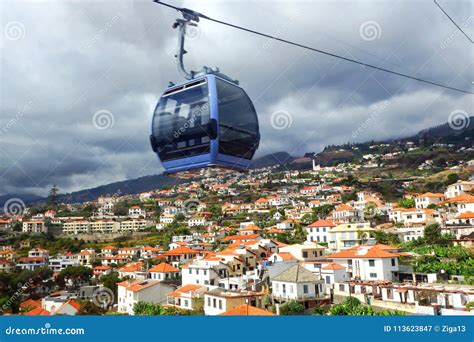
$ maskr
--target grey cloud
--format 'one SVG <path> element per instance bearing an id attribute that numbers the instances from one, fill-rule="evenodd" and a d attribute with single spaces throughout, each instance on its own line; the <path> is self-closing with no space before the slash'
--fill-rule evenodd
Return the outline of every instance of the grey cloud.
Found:
<path id="1" fill-rule="evenodd" d="M 170 27 L 178 13 L 149 2 L 76 2 L 20 3 L 11 1 L 5 4 L 2 14 L 2 30 L 8 22 L 16 21 L 24 25 L 24 38 L 16 40 L 2 39 L 0 128 L 9 128 L 0 135 L 0 192 L 32 192 L 43 194 L 54 181 L 66 192 L 138 176 L 160 172 L 161 168 L 148 143 L 152 112 L 159 97 L 169 81 L 180 81 L 174 59 L 177 32 Z M 393 137 L 447 121 L 450 112 L 457 109 L 474 112 L 471 97 L 403 79 L 239 31 L 202 20 L 197 38 L 187 42 L 186 65 L 197 70 L 203 65 L 219 66 L 223 72 L 238 78 L 254 101 L 259 114 L 263 142 L 256 156 L 281 150 L 297 154 L 319 150 L 325 145 L 349 141 Z M 267 2 L 195 1 L 173 2 L 220 19 L 392 69 L 467 89 L 472 89 L 473 65 L 472 48 L 431 2 Z M 292 123 L 288 129 L 276 130 L 271 125 L 271 116 L 276 110 L 291 113 Z M 94 113 L 104 110 L 113 114 L 113 126 L 103 130 L 97 129 L 93 122 Z M 449 3 L 449 9 L 461 23 L 472 11 L 472 3 Z M 374 20 L 380 27 L 379 38 L 365 41 L 360 34 L 361 25 Z M 374 108 L 387 101 L 387 107 L 373 118 Z M 473 19 L 465 29 L 472 33 Z M 364 127 L 354 138 L 353 131 Z"/>

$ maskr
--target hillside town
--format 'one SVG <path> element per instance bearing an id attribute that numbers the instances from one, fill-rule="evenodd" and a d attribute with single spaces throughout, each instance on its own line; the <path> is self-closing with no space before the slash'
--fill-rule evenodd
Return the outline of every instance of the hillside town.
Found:
<path id="1" fill-rule="evenodd" d="M 437 192 L 416 192 L 417 177 L 400 179 L 398 193 L 375 191 L 370 184 L 352 176 L 355 167 L 348 162 L 329 167 L 314 164 L 311 170 L 283 170 L 272 167 L 252 170 L 247 173 L 227 173 L 205 178 L 191 178 L 177 185 L 137 194 L 116 193 L 83 203 L 62 203 L 57 200 L 57 188 L 52 188 L 48 202 L 4 212 L 0 225 L 0 306 L 3 315 L 249 315 L 474 315 L 474 180 L 472 176 L 474 165 L 472 159 L 453 169 L 447 168 L 438 173 L 442 179 L 442 189 Z M 364 159 L 370 164 L 376 157 L 368 154 Z M 374 182 L 380 187 L 384 180 Z"/>

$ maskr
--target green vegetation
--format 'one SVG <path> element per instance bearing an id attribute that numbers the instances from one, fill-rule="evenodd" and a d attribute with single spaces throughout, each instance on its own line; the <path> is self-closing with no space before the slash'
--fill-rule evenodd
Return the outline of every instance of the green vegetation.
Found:
<path id="1" fill-rule="evenodd" d="M 69 266 L 61 271 L 56 279 L 57 284 L 61 288 L 63 288 L 70 283 L 72 284 L 72 287 L 77 288 L 82 283 L 88 283 L 91 278 L 93 274 L 93 270 L 91 268 L 84 266 Z"/>
<path id="2" fill-rule="evenodd" d="M 290 301 L 280 306 L 280 315 L 286 316 L 287 315 L 301 315 L 303 314 L 305 309 L 303 305 L 295 301 Z"/>
<path id="3" fill-rule="evenodd" d="M 85 301 L 79 301 L 80 305 L 80 309 L 78 310 L 77 315 L 104 315 L 106 311 L 106 310 L 97 306 L 92 302 L 87 300 L 83 300 Z"/>
<path id="4" fill-rule="evenodd" d="M 402 198 L 398 203 L 399 207 L 404 208 L 414 208 L 415 206 L 415 200 L 412 198 Z"/>
<path id="5" fill-rule="evenodd" d="M 53 272 L 47 268 L 41 268 L 33 272 L 26 270 L 16 271 L 7 273 L 5 272 L 0 272 L 0 314 L 8 312 L 14 313 L 18 313 L 19 305 L 23 294 L 33 296 L 37 286 L 50 286 L 54 285 L 51 279 Z"/>
<path id="6" fill-rule="evenodd" d="M 441 230 L 438 224 L 433 224 L 425 227 L 425 234 L 424 238 L 411 241 L 402 245 L 407 250 L 421 255 L 420 256 L 411 258 L 404 258 L 400 261 L 411 266 L 415 271 L 423 273 L 445 273 L 448 275 L 461 275 L 465 277 L 468 284 L 474 283 L 474 249 L 470 249 L 460 246 L 453 246 L 450 240 L 453 236 L 445 235 L 441 235 Z"/>
<path id="7" fill-rule="evenodd" d="M 329 309 L 329 314 L 336 316 L 376 316 L 374 315 L 382 316 L 386 316 L 405 315 L 405 313 L 400 311 L 393 311 L 387 310 L 379 311 L 375 311 L 371 306 L 362 304 L 358 298 L 352 297 L 347 297 L 342 303 L 334 305 Z"/>
<path id="8" fill-rule="evenodd" d="M 377 242 L 383 244 L 392 245 L 390 246 L 395 246 L 399 245 L 401 241 L 397 235 L 393 233 L 387 232 L 382 231 L 384 230 L 376 230 L 374 233 L 374 237 Z"/>
<path id="9" fill-rule="evenodd" d="M 194 315 L 202 315 L 204 312 L 197 310 L 194 311 L 190 310 L 184 310 L 172 307 L 164 307 L 159 304 L 152 303 L 146 302 L 140 302 L 135 303 L 133 310 L 135 315 L 140 316 L 156 316 L 165 315 L 163 316 L 172 315 L 181 315 L 185 316 Z"/>

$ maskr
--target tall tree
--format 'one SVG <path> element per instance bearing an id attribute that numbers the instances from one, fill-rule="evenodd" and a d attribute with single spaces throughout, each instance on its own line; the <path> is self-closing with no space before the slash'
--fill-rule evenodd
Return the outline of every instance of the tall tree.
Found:
<path id="1" fill-rule="evenodd" d="M 49 192 L 48 199 L 48 203 L 54 207 L 58 204 L 58 199 L 59 189 L 56 184 L 55 185 L 54 183 Z"/>

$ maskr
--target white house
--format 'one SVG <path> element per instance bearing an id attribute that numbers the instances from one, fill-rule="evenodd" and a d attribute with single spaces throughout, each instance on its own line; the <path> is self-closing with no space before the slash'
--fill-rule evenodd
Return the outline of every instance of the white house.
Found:
<path id="1" fill-rule="evenodd" d="M 291 254 L 297 259 L 301 261 L 311 261 L 324 256 L 324 252 L 327 248 L 312 242 L 305 241 L 303 244 L 295 244 L 289 245 L 279 248 L 279 253 L 284 253 L 286 252 Z"/>
<path id="2" fill-rule="evenodd" d="M 362 244 L 366 241 L 370 239 L 373 234 L 374 229 L 370 227 L 370 223 L 348 223 L 344 224 L 340 224 L 335 227 L 331 228 L 329 232 L 330 233 L 329 244 L 328 246 L 330 250 L 335 251 L 346 249 Z"/>
<path id="3" fill-rule="evenodd" d="M 127 312 L 130 316 L 134 314 L 134 305 L 140 301 L 152 303 L 165 304 L 167 300 L 167 294 L 173 291 L 173 287 L 158 280 L 147 279 L 145 280 L 128 280 L 118 283 L 118 312 Z"/>
<path id="4" fill-rule="evenodd" d="M 343 282 L 349 280 L 349 276 L 345 267 L 339 264 L 333 262 L 333 263 L 326 264 L 322 265 L 320 272 L 321 273 L 321 277 L 324 281 L 326 285 L 332 285 L 336 283 L 337 282 Z"/>
<path id="5" fill-rule="evenodd" d="M 229 274 L 229 267 L 225 264 L 218 260 L 196 259 L 192 262 L 187 264 L 182 267 L 182 284 L 185 285 L 187 284 L 204 285 L 208 287 L 213 286 L 217 286 L 219 279 L 226 278 Z"/>
<path id="6" fill-rule="evenodd" d="M 137 218 L 141 216 L 143 216 L 143 218 L 146 214 L 146 211 L 139 206 L 133 206 L 129 208 L 128 215 L 129 216 L 133 218 Z"/>
<path id="7" fill-rule="evenodd" d="M 394 248 L 381 244 L 377 244 L 373 245 L 362 245 L 328 255 L 327 258 L 345 267 L 347 270 L 351 279 L 370 280 L 385 280 L 390 281 L 395 278 L 393 273 L 399 271 L 399 266 L 398 259 L 399 255 Z"/>
<path id="8" fill-rule="evenodd" d="M 407 227 L 399 228 L 395 230 L 395 232 L 399 237 L 402 241 L 407 242 L 421 238 L 424 236 L 424 231 L 425 225 L 420 225 L 422 226 Z"/>
<path id="9" fill-rule="evenodd" d="M 238 306 L 247 304 L 255 307 L 262 308 L 263 306 L 263 301 L 264 293 L 251 291 L 230 291 L 220 288 L 215 288 L 205 293 L 204 298 L 204 307 L 205 315 L 218 315 L 223 313 Z"/>
<path id="10" fill-rule="evenodd" d="M 337 225 L 331 220 L 318 220 L 305 227 L 307 233 L 306 237 L 307 241 L 312 242 L 321 242 L 328 243 L 330 235 L 329 234 L 330 229 L 335 227 Z"/>
<path id="11" fill-rule="evenodd" d="M 164 262 L 161 263 L 151 268 L 147 271 L 151 280 L 174 280 L 178 279 L 181 271 L 177 268 L 171 265 Z"/>
<path id="12" fill-rule="evenodd" d="M 206 218 L 201 216 L 193 216 L 195 217 L 191 217 L 188 221 L 188 227 L 204 226 L 206 223 Z"/>
<path id="13" fill-rule="evenodd" d="M 299 264 L 296 264 L 289 267 L 285 270 L 274 277 L 270 279 L 272 288 L 272 296 L 275 301 L 279 303 L 283 303 L 287 301 L 293 300 L 301 302 L 305 305 L 305 308 L 310 308 L 315 306 L 318 299 L 324 298 L 325 294 L 325 288 L 323 280 Z"/>
<path id="14" fill-rule="evenodd" d="M 79 266 L 80 264 L 78 260 L 74 257 L 74 255 L 69 254 L 65 254 L 63 255 L 58 255 L 54 258 L 50 258 L 49 261 L 49 268 L 51 268 L 53 272 L 60 272 L 67 267 L 74 266 Z"/>
<path id="15" fill-rule="evenodd" d="M 207 290 L 207 287 L 202 285 L 188 284 L 177 289 L 173 292 L 167 294 L 167 305 L 176 307 L 181 309 L 190 310 L 199 310 L 203 309 L 204 303 L 204 294 Z"/>
<path id="16" fill-rule="evenodd" d="M 448 186 L 445 192 L 445 197 L 448 199 L 456 197 L 465 194 L 465 193 L 474 189 L 474 182 L 470 181 L 459 181 L 455 183 Z"/>
<path id="17" fill-rule="evenodd" d="M 415 207 L 419 209 L 424 209 L 428 207 L 429 205 L 434 204 L 432 205 L 437 205 L 444 200 L 444 194 L 440 193 L 433 193 L 429 192 L 427 193 L 421 194 L 415 197 Z"/>
<path id="18" fill-rule="evenodd" d="M 46 233 L 47 229 L 43 220 L 32 220 L 28 221 L 24 221 L 22 225 L 22 232 L 25 233 Z"/>
<path id="19" fill-rule="evenodd" d="M 340 205 L 336 207 L 334 211 L 332 213 L 332 217 L 335 221 L 346 222 L 352 222 L 356 220 L 357 218 L 357 210 L 347 204 L 340 204 Z"/>

